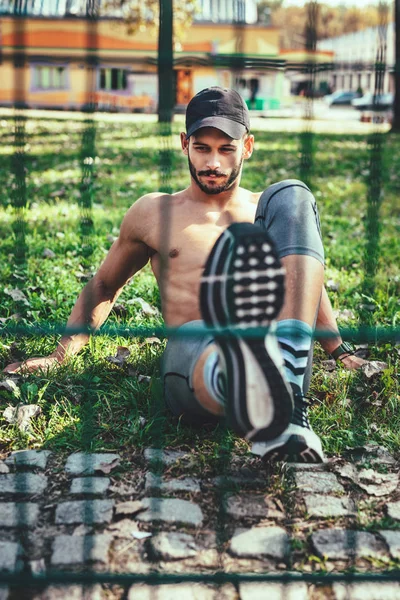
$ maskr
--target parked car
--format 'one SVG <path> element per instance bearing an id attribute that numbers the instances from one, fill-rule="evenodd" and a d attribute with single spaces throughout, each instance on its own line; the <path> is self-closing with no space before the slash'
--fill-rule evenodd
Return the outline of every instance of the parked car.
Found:
<path id="1" fill-rule="evenodd" d="M 354 91 L 338 90 L 333 93 L 324 97 L 324 101 L 330 106 L 335 105 L 350 105 L 353 99 L 358 98 L 359 94 Z"/>
<path id="2" fill-rule="evenodd" d="M 387 110 L 391 108 L 393 104 L 394 100 L 393 94 L 389 93 L 382 94 L 376 96 L 374 101 L 374 93 L 367 93 L 360 98 L 356 98 L 351 102 L 352 106 L 358 110 Z"/>

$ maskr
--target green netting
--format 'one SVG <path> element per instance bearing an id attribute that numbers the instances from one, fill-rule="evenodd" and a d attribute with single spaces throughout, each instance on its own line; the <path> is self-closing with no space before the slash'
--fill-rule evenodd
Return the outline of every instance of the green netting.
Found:
<path id="1" fill-rule="evenodd" d="M 124 584 L 147 582 L 153 584 L 195 581 L 218 584 L 249 581 L 330 583 L 340 581 L 350 582 L 373 581 L 400 581 L 398 568 L 382 573 L 229 573 L 170 574 L 158 571 L 156 565 L 150 574 L 80 573 L 47 573 L 43 576 L 0 574 L 0 581 L 17 586 L 34 584 L 102 582 Z M 23 289 L 20 281 L 28 282 L 27 257 L 29 253 L 28 239 L 30 232 L 27 164 L 29 157 L 27 126 L 29 122 L 29 114 L 21 111 L 26 100 L 16 93 L 23 88 L 20 81 L 20 69 L 25 59 L 23 51 L 17 53 L 15 59 L 15 112 L 12 121 L 14 129 L 14 152 L 10 166 L 11 184 L 9 196 L 12 207 L 15 267 L 13 271 L 13 284 Z M 96 263 L 96 202 L 102 201 L 96 195 L 96 180 L 100 170 L 95 167 L 102 135 L 106 133 L 96 119 L 94 100 L 90 99 L 85 107 L 84 118 L 79 128 L 70 131 L 78 143 L 80 178 L 79 194 L 80 250 L 84 272 L 90 271 Z M 362 283 L 362 294 L 367 300 L 374 297 L 380 255 L 381 213 L 387 176 L 384 158 L 386 135 L 376 131 L 368 141 L 369 151 L 367 182 L 367 209 L 363 219 L 364 245 L 364 279 Z M 313 132 L 312 123 L 314 115 L 313 102 L 317 70 L 327 67 L 317 66 L 311 58 L 302 67 L 307 76 L 307 95 L 304 107 L 304 128 L 299 137 L 299 176 L 312 188 L 318 159 L 318 136 Z M 400 330 L 395 320 L 389 325 L 375 325 L 376 305 L 360 309 L 358 327 L 341 328 L 342 339 L 377 344 L 400 342 Z M 166 193 L 175 192 L 171 180 L 176 156 L 173 127 L 163 114 L 157 127 L 160 144 L 154 165 L 158 179 L 153 186 Z M 69 328 L 68 333 L 92 333 L 94 337 L 107 336 L 118 338 L 144 338 L 155 335 L 161 338 L 176 333 L 174 329 L 162 327 L 156 323 L 150 326 L 106 325 L 96 332 L 85 328 Z M 26 314 L 28 310 L 22 306 L 24 323 L 4 322 L 0 325 L 0 336 L 5 339 L 16 336 L 55 336 L 65 332 L 65 326 L 58 322 L 36 323 L 33 317 Z M 95 72 L 98 64 L 92 41 L 96 40 L 97 4 L 94 0 L 88 3 L 87 18 L 87 32 L 88 48 L 86 60 L 88 98 L 95 90 Z M 381 2 L 380 44 L 375 67 L 375 98 L 382 92 L 386 61 L 387 4 Z M 214 64 L 237 70 L 254 67 L 283 69 L 282 61 L 272 62 L 267 59 L 257 63 L 244 55 L 240 46 L 234 58 L 213 56 Z M 306 44 L 306 49 L 312 53 L 316 47 L 318 2 L 309 2 Z M 218 498 L 217 545 L 221 552 L 225 541 L 226 518 L 222 490 Z M 219 458 L 219 469 L 223 474 L 234 450 L 232 439 L 227 433 L 222 439 Z M 94 431 L 93 424 L 95 417 L 92 405 L 87 401 L 86 425 L 82 432 L 86 448 L 90 449 Z M 163 248 L 169 248 L 170 205 L 166 203 L 163 216 Z M 162 448 L 165 444 L 165 422 L 158 418 L 155 447 Z M 128 134 L 146 139 L 146 129 L 132 126 Z M 161 2 L 161 15 L 166 14 L 170 17 L 172 2 Z M 15 14 L 22 14 L 26 3 L 13 4 Z M 248 332 L 249 336 L 264 336 L 265 330 L 255 329 Z M 315 330 L 315 339 L 332 335 L 323 330 Z M 161 396 L 155 398 L 155 412 L 160 409 Z M 20 46 L 24 48 L 24 35 L 19 28 Z M 160 78 L 160 86 L 169 79 Z M 161 268 L 166 269 L 168 265 L 164 263 Z"/>

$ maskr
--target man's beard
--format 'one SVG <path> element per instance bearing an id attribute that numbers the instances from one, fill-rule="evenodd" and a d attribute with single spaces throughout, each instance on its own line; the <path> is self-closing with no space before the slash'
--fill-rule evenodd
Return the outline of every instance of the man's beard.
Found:
<path id="1" fill-rule="evenodd" d="M 226 173 L 221 171 L 205 170 L 197 172 L 188 155 L 188 161 L 190 173 L 192 177 L 202 192 L 203 192 L 209 195 L 216 195 L 229 190 L 240 175 L 243 162 L 243 157 L 242 157 L 238 166 L 232 169 L 230 176 L 220 185 L 209 186 L 201 182 L 199 178 L 201 176 L 210 176 L 208 175 L 222 176 L 226 177 Z"/>

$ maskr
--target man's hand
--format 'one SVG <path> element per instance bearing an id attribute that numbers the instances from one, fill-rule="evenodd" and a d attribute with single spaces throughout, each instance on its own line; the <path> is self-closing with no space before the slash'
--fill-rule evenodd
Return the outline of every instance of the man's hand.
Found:
<path id="1" fill-rule="evenodd" d="M 56 365 L 60 364 L 59 360 L 54 356 L 50 356 L 44 357 L 37 357 L 31 358 L 21 362 L 16 362 L 11 364 L 6 367 L 3 372 L 8 373 L 33 372 L 39 370 L 46 371 L 48 370 Z"/>
<path id="2" fill-rule="evenodd" d="M 342 358 L 339 357 L 337 362 L 341 364 L 345 369 L 350 370 L 356 370 L 360 369 L 369 362 L 365 360 L 355 354 L 350 354 L 346 355 Z"/>

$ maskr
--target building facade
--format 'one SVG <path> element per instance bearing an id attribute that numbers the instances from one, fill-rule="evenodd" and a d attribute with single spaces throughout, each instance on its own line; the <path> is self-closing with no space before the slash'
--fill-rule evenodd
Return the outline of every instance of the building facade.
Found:
<path id="1" fill-rule="evenodd" d="M 375 86 L 375 63 L 377 59 L 377 52 L 382 40 L 386 43 L 386 67 L 383 78 L 383 92 L 394 92 L 394 82 L 393 75 L 395 60 L 394 23 L 390 22 L 385 30 L 377 27 L 371 28 L 318 42 L 318 49 L 333 52 L 335 68 L 329 74 L 330 85 L 333 90 L 346 90 L 366 92 L 374 92 Z"/>

